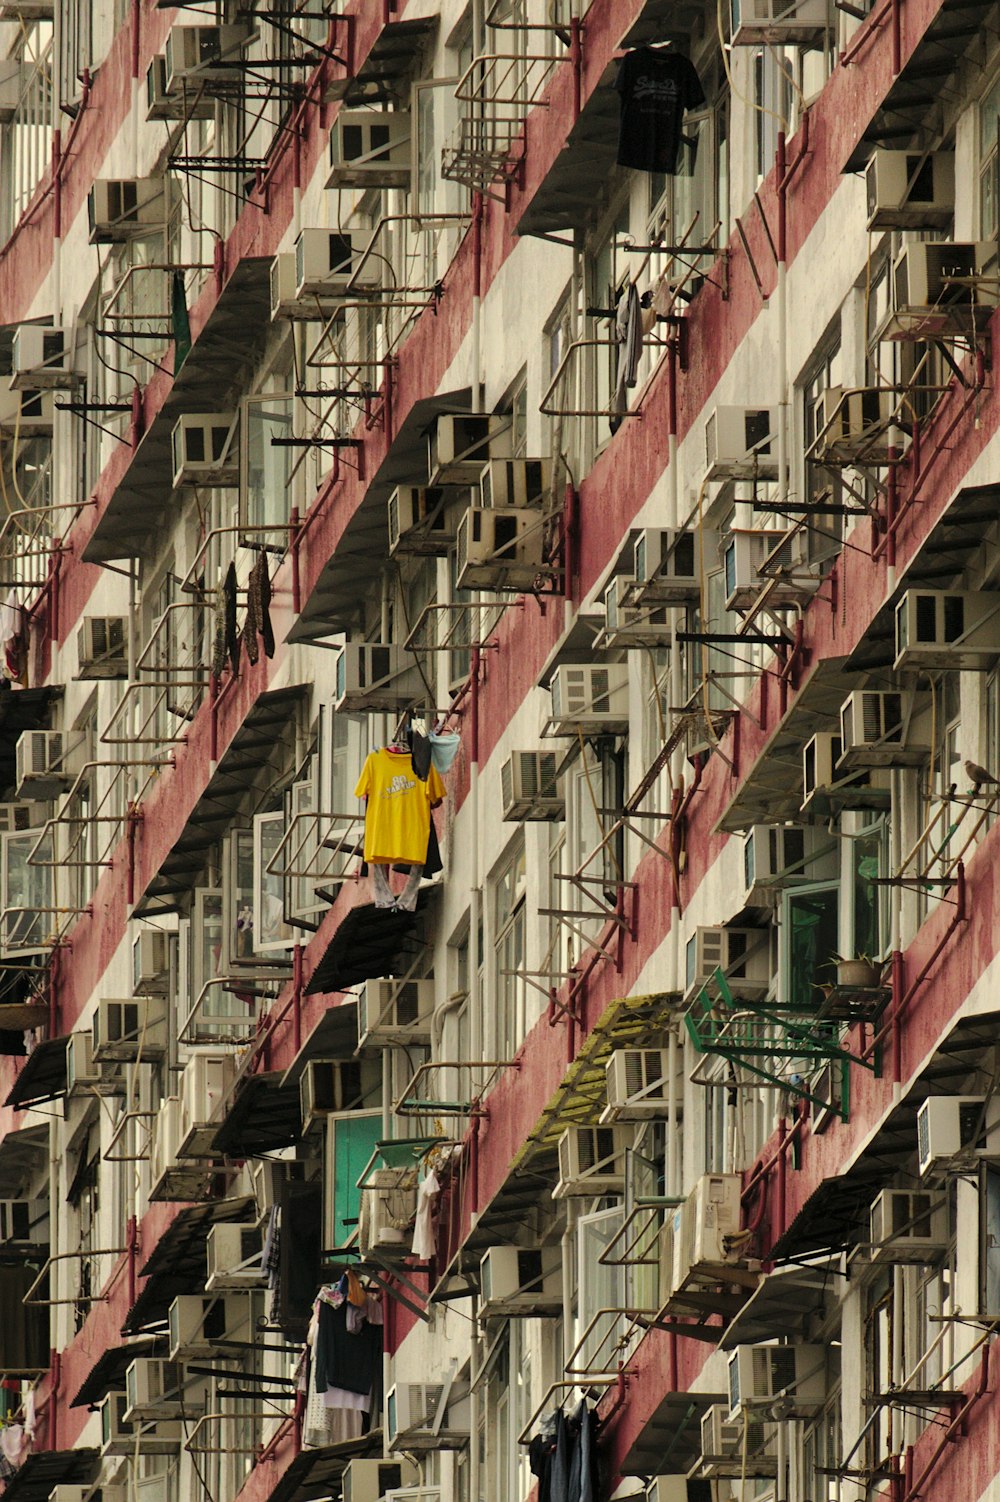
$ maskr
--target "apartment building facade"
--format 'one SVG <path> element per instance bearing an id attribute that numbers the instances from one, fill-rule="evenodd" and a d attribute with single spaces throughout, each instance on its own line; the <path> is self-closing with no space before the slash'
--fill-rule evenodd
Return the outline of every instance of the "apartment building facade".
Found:
<path id="1" fill-rule="evenodd" d="M 1000 66 L 996 4 L 980 0 L 370 0 L 203 6 L 0 0 L 0 1291 L 0 1490 L 15 1502 L 506 1502 L 510 1499 L 802 1502 L 1000 1496 L 996 1406 L 1000 1193 L 994 865 L 1000 782 L 999 456 L 990 331 L 999 296 Z"/>

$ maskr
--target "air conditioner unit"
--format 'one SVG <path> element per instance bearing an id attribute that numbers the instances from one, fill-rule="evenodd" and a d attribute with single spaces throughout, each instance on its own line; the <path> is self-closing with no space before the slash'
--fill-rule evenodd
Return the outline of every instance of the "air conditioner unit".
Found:
<path id="1" fill-rule="evenodd" d="M 550 492 L 551 484 L 551 465 L 548 459 L 511 458 L 507 459 L 491 459 L 482 470 L 479 482 L 481 505 L 486 508 L 529 508 L 541 506 Z"/>
<path id="2" fill-rule="evenodd" d="M 470 506 L 463 515 L 457 528 L 456 579 L 458 589 L 532 590 L 545 563 L 545 529 L 542 515 L 538 510 L 511 508 L 496 510 Z"/>
<path id="3" fill-rule="evenodd" d="M 174 1491 L 172 1484 L 172 1472 L 167 1471 L 143 1476 L 132 1476 L 128 1489 L 128 1502 L 172 1502 Z M 101 1502 L 105 1502 L 102 1495 Z"/>
<path id="4" fill-rule="evenodd" d="M 842 756 L 837 768 L 838 773 L 862 768 L 918 766 L 930 756 L 930 747 L 916 744 L 911 727 L 911 717 L 914 711 L 914 695 L 863 689 L 851 693 L 840 708 Z"/>
<path id="5" fill-rule="evenodd" d="M 758 825 L 751 828 L 744 837 L 743 870 L 745 893 L 744 906 L 775 907 L 783 883 L 804 880 L 806 875 L 805 862 L 816 846 L 815 832 L 809 828 L 793 825 Z"/>
<path id="6" fill-rule="evenodd" d="M 196 86 L 186 89 L 180 84 L 168 90 L 166 60 L 165 55 L 159 54 L 152 57 L 146 72 L 146 121 L 200 120 L 214 118 L 215 100 Z"/>
<path id="7" fill-rule="evenodd" d="M 457 510 L 453 503 L 451 489 L 442 487 L 399 486 L 390 495 L 388 505 L 389 556 L 446 556 L 455 540 L 457 532 Z"/>
<path id="8" fill-rule="evenodd" d="M 82 1485 L 76 1485 L 63 1483 L 54 1487 L 49 1494 L 48 1502 L 88 1502 L 94 1489 L 90 1484 Z M 5 6 L 0 2 L 0 19 L 4 19 Z"/>
<path id="9" fill-rule="evenodd" d="M 955 157 L 952 151 L 938 151 L 927 153 L 877 149 L 870 158 L 865 169 L 867 221 L 869 230 L 947 228 L 951 222 L 955 206 Z"/>
<path id="10" fill-rule="evenodd" d="M 210 1153 L 212 1140 L 218 1128 L 222 1105 L 237 1078 L 237 1060 L 231 1052 L 205 1052 L 192 1053 L 183 1070 L 180 1083 L 181 1121 L 181 1138 L 178 1150 L 179 1156 L 201 1157 Z"/>
<path id="11" fill-rule="evenodd" d="M 203 1358 L 217 1354 L 218 1342 L 226 1338 L 227 1331 L 240 1322 L 235 1305 L 225 1298 L 196 1295 L 180 1295 L 171 1302 L 168 1313 L 169 1360 L 173 1361 Z"/>
<path id="12" fill-rule="evenodd" d="M 155 1358 L 137 1358 L 127 1367 L 125 1376 L 127 1404 L 123 1412 L 123 1422 L 133 1423 L 179 1417 L 182 1409 L 182 1369 L 175 1363 Z M 189 1417 L 193 1409 L 185 1402 L 184 1409 Z"/>
<path id="13" fill-rule="evenodd" d="M 777 1468 L 776 1443 L 776 1424 L 755 1416 L 730 1419 L 727 1404 L 713 1404 L 703 1414 L 701 1422 L 701 1447 L 700 1474 L 709 1479 L 740 1477 L 756 1479 L 775 1476 Z"/>
<path id="14" fill-rule="evenodd" d="M 428 1044 L 431 1039 L 432 1018 L 435 1004 L 435 982 L 432 978 L 402 980 L 370 979 L 364 983 L 357 997 L 359 1047 L 369 1043 L 396 1043 L 406 1046 Z"/>
<path id="15" fill-rule="evenodd" d="M 381 1067 L 378 1061 L 340 1060 L 308 1060 L 300 1077 L 300 1099 L 304 1131 L 314 1123 L 324 1120 L 330 1113 L 378 1106 L 381 1101 Z"/>
<path id="16" fill-rule="evenodd" d="M 608 1058 L 606 1065 L 607 1108 L 601 1122 L 655 1120 L 664 1120 L 669 1102 L 670 1090 L 669 1052 L 665 1049 L 636 1049 L 616 1049 Z M 675 1090 L 675 1102 L 680 1098 Z"/>
<path id="17" fill-rule="evenodd" d="M 12 1243 L 34 1244 L 48 1240 L 48 1233 L 41 1230 L 49 1215 L 48 1201 L 44 1199 L 0 1199 L 0 1243 L 7 1247 Z"/>
<path id="18" fill-rule="evenodd" d="M 91 1033 L 81 1031 L 70 1034 L 67 1041 L 66 1058 L 66 1100 L 76 1099 L 84 1094 L 88 1095 L 100 1084 L 101 1076 L 100 1067 L 94 1059 Z"/>
<path id="19" fill-rule="evenodd" d="M 54 424 L 54 412 L 53 395 L 52 391 L 33 388 L 14 390 L 4 387 L 0 389 L 0 435 L 6 440 L 14 441 L 15 434 L 19 442 L 38 437 L 52 436 Z"/>
<path id="20" fill-rule="evenodd" d="M 206 1244 L 207 1271 L 206 1290 L 210 1293 L 228 1290 L 254 1290 L 262 1285 L 265 1275 L 261 1266 L 262 1245 L 260 1229 L 255 1225 L 248 1225 L 238 1222 L 219 1222 L 209 1228 Z"/>
<path id="21" fill-rule="evenodd" d="M 86 616 L 77 633 L 79 676 L 83 680 L 128 678 L 127 618 L 118 616 L 104 617 Z"/>
<path id="22" fill-rule="evenodd" d="M 416 1213 L 417 1186 L 414 1172 L 407 1168 L 385 1168 L 368 1172 L 360 1197 L 358 1228 L 358 1246 L 364 1258 L 377 1251 L 384 1257 L 390 1253 L 404 1255 L 409 1252 L 412 1240 L 412 1223 Z M 334 1187 L 331 1178 L 328 1182 L 330 1188 Z"/>
<path id="23" fill-rule="evenodd" d="M 155 929 L 144 929 L 135 938 L 133 944 L 133 974 L 134 988 L 148 990 L 165 987 L 169 979 L 171 934 Z"/>
<path id="24" fill-rule="evenodd" d="M 717 406 L 708 416 L 705 432 L 707 480 L 731 478 L 777 480 L 778 409 Z"/>
<path id="25" fill-rule="evenodd" d="M 88 200 L 90 239 L 91 244 L 117 243 L 165 226 L 175 195 L 171 181 L 163 176 L 137 179 L 96 180 L 91 188 Z"/>
<path id="26" fill-rule="evenodd" d="M 479 413 L 439 414 L 430 431 L 428 439 L 428 485 L 474 486 L 478 484 L 483 469 L 490 460 L 512 458 L 513 431 L 511 416 Z"/>
<path id="27" fill-rule="evenodd" d="M 165 1098 L 152 1124 L 150 1139 L 150 1181 L 153 1190 L 162 1186 L 162 1182 L 170 1170 L 176 1165 L 181 1137 L 181 1104 L 178 1096 Z"/>
<path id="28" fill-rule="evenodd" d="M 344 642 L 337 648 L 334 664 L 334 709 L 345 712 L 379 712 L 398 713 L 410 707 L 428 692 L 411 653 L 401 645 L 364 642 Z"/>
<path id="29" fill-rule="evenodd" d="M 604 593 L 605 625 L 603 635 L 604 644 L 609 647 L 635 648 L 642 647 L 656 648 L 670 646 L 673 640 L 673 630 L 668 621 L 666 608 L 647 604 L 635 605 L 628 603 L 637 581 L 632 576 L 620 575 L 611 580 Z"/>
<path id="30" fill-rule="evenodd" d="M 166 1043 L 166 1010 L 161 999 L 136 997 L 128 999 L 100 999 L 92 1020 L 92 1048 L 94 1062 L 148 1062 L 162 1056 Z"/>
<path id="31" fill-rule="evenodd" d="M 886 808 L 891 797 L 891 771 L 887 768 L 877 768 L 867 771 L 845 772 L 839 769 L 843 746 L 838 732 L 820 731 L 810 738 L 803 747 L 803 793 L 802 812 L 827 817 L 834 808 Z"/>
<path id="32" fill-rule="evenodd" d="M 288 1166 L 284 1162 L 268 1159 L 250 1159 L 249 1166 L 253 1197 L 255 1203 L 258 1228 L 267 1222 L 273 1209 L 280 1203 L 282 1185 Z"/>
<path id="33" fill-rule="evenodd" d="M 70 362 L 70 348 L 65 329 L 23 323 L 15 328 L 12 347 L 12 369 L 11 388 L 19 390 L 61 389 L 71 387 L 77 379 Z"/>
<path id="34" fill-rule="evenodd" d="M 636 583 L 642 590 L 644 602 L 660 604 L 683 604 L 698 600 L 700 596 L 702 571 L 714 565 L 718 544 L 718 534 L 713 530 L 646 528 L 637 533 L 633 547 L 633 572 Z"/>
<path id="35" fill-rule="evenodd" d="M 757 529 L 733 530 L 726 535 L 723 545 L 723 563 L 727 610 L 746 610 L 768 583 L 768 577 L 761 574 L 761 567 L 774 549 L 787 535 L 785 531 Z"/>
<path id="36" fill-rule="evenodd" d="M 18 797 L 45 800 L 69 789 L 74 779 L 64 769 L 64 738 L 61 731 L 29 730 L 21 733 L 16 742 L 16 790 Z"/>
<path id="37" fill-rule="evenodd" d="M 380 1502 L 392 1489 L 402 1487 L 407 1482 L 419 1482 L 419 1472 L 415 1463 L 402 1456 L 387 1459 L 375 1458 L 356 1458 L 348 1461 L 342 1476 L 342 1502 Z"/>
<path id="38" fill-rule="evenodd" d="M 821 1345 L 797 1345 L 792 1346 L 738 1345 L 729 1354 L 728 1377 L 731 1416 L 736 1417 L 746 1410 L 782 1398 L 790 1417 L 813 1417 L 823 1406 L 827 1394 L 826 1349 Z"/>
<path id="39" fill-rule="evenodd" d="M 902 248 L 892 267 L 892 308 L 879 330 L 880 339 L 900 340 L 932 338 L 955 326 L 963 327 L 970 323 L 973 310 L 989 310 L 997 305 L 997 284 L 985 276 L 985 268 L 996 255 L 995 242 L 911 242 Z"/>
<path id="40" fill-rule="evenodd" d="M 417 1486 L 415 1487 L 396 1488 L 386 1492 L 384 1502 L 442 1502 L 442 1489 L 437 1486 Z"/>
<path id="41" fill-rule="evenodd" d="M 894 392 L 881 387 L 847 388 L 837 386 L 825 389 L 816 402 L 814 420 L 816 443 L 811 453 L 816 457 L 847 462 L 854 460 L 870 464 L 884 463 L 889 457 L 890 440 L 898 455 L 903 452 L 906 442 L 902 429 L 908 423 Z"/>
<path id="42" fill-rule="evenodd" d="M 407 111 L 393 112 L 381 109 L 341 109 L 332 126 L 330 137 L 330 170 L 326 183 L 327 188 L 359 187 L 364 188 L 404 188 L 409 187 L 412 163 L 411 146 L 411 114 Z"/>
<path id="43" fill-rule="evenodd" d="M 124 1418 L 128 1400 L 124 1392 L 111 1392 L 101 1405 L 102 1427 L 101 1455 L 107 1457 L 177 1454 L 183 1441 L 181 1423 L 156 1423 L 155 1427 L 147 1426 L 138 1429 Z M 89 1502 L 101 1502 L 120 1489 L 101 1485 L 99 1489 L 90 1491 Z"/>
<path id="44" fill-rule="evenodd" d="M 185 414 L 178 419 L 171 433 L 172 469 L 172 485 L 174 489 L 184 485 L 231 487 L 239 484 L 238 444 L 236 439 L 237 419 L 235 413 L 211 413 L 207 414 Z"/>
<path id="45" fill-rule="evenodd" d="M 359 285 L 372 285 L 378 280 L 379 266 L 375 257 L 369 257 L 362 266 L 361 259 L 365 249 L 360 236 L 318 228 L 301 230 L 295 242 L 295 292 L 297 298 L 345 297 L 357 273 Z"/>
<path id="46" fill-rule="evenodd" d="M 982 670 L 991 668 L 1000 654 L 1000 592 L 986 591 L 970 592 L 912 589 L 907 591 L 897 605 L 895 615 L 895 669 L 912 668 L 923 670 Z"/>
<path id="47" fill-rule="evenodd" d="M 918 1167 L 921 1178 L 937 1168 L 945 1166 L 963 1152 L 986 1148 L 988 1131 L 996 1126 L 996 1111 L 987 1109 L 987 1098 L 983 1096 L 942 1096 L 929 1096 L 919 1108 L 917 1118 Z"/>
<path id="48" fill-rule="evenodd" d="M 688 1477 L 682 1473 L 653 1476 L 647 1487 L 645 1494 L 645 1502 L 689 1502 Z"/>
<path id="49" fill-rule="evenodd" d="M 632 1128 L 621 1126 L 577 1126 L 568 1128 L 558 1140 L 559 1177 L 553 1192 L 553 1198 L 588 1197 L 623 1193 L 626 1150 L 633 1145 Z"/>
<path id="50" fill-rule="evenodd" d="M 167 92 L 173 94 L 182 91 L 186 82 L 193 96 L 205 84 L 229 84 L 235 87 L 240 83 L 240 67 L 226 67 L 227 63 L 242 64 L 242 50 L 247 40 L 247 29 L 240 25 L 194 25 L 175 23 L 167 36 L 165 48 L 165 79 Z"/>
<path id="51" fill-rule="evenodd" d="M 576 738 L 578 734 L 591 735 L 628 733 L 628 668 L 625 664 L 593 665 L 562 664 L 554 672 L 550 682 L 552 712 L 548 727 L 548 733 Z"/>
<path id="52" fill-rule="evenodd" d="M 307 321 L 318 317 L 315 301 L 304 302 L 297 296 L 296 256 L 294 251 L 279 252 L 271 261 L 269 275 L 270 316 L 272 321 L 281 318 L 296 319 Z"/>
<path id="53" fill-rule="evenodd" d="M 438 1428 L 438 1411 L 444 1390 L 442 1384 L 397 1382 L 387 1393 L 384 1417 L 389 1449 L 408 1451 L 452 1447 L 468 1439 L 467 1399 L 450 1405 Z"/>
<path id="54" fill-rule="evenodd" d="M 493 1246 L 485 1253 L 480 1262 L 480 1316 L 528 1317 L 543 1314 L 558 1314 L 562 1312 L 563 1298 L 562 1258 L 559 1243 L 543 1247 L 525 1248 L 513 1246 Z"/>
<path id="55" fill-rule="evenodd" d="M 0 61 L 0 124 L 10 123 L 16 115 L 24 94 L 29 75 L 25 64 L 18 58 L 8 58 Z"/>
<path id="56" fill-rule="evenodd" d="M 741 1224 L 741 1177 L 737 1174 L 708 1174 L 701 1177 L 682 1205 L 678 1206 L 667 1219 L 661 1233 L 661 1293 L 665 1303 L 669 1296 L 683 1289 L 692 1276 L 698 1278 L 736 1261 L 735 1246 Z"/>
<path id="57" fill-rule="evenodd" d="M 770 928 L 698 927 L 687 945 L 687 996 L 695 995 L 709 982 L 719 969 L 724 973 L 731 995 L 748 1000 L 762 999 L 768 991 L 772 977 Z"/>
<path id="58" fill-rule="evenodd" d="M 566 818 L 566 803 L 563 779 L 557 776 L 558 757 L 556 753 L 544 751 L 514 751 L 503 764 L 501 770 L 501 790 L 504 821 L 512 822 L 541 821 L 560 821 Z"/>
<path id="59" fill-rule="evenodd" d="M 947 1201 L 943 1193 L 923 1190 L 886 1189 L 879 1194 L 872 1205 L 870 1221 L 871 1262 L 882 1264 L 923 1264 L 934 1259 L 947 1248 L 949 1240 L 949 1215 Z"/>
<path id="60" fill-rule="evenodd" d="M 0 803 L 0 834 L 26 831 L 32 828 L 39 817 L 38 804 L 29 801 Z"/>
<path id="61" fill-rule="evenodd" d="M 787 0 L 732 0 L 732 46 L 821 46 L 831 27 L 830 12 L 825 0 L 803 0 L 789 4 Z"/>

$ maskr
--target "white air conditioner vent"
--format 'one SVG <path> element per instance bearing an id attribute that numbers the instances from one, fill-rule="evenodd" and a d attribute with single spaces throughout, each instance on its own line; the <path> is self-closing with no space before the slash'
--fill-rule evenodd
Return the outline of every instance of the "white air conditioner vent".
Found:
<path id="1" fill-rule="evenodd" d="M 553 1191 L 553 1199 L 615 1194 L 623 1192 L 626 1150 L 633 1144 L 632 1128 L 624 1126 L 579 1126 L 568 1128 L 558 1140 L 559 1179 Z"/>
<path id="2" fill-rule="evenodd" d="M 984 1096 L 943 1096 L 929 1096 L 919 1108 L 917 1118 L 918 1165 L 921 1178 L 944 1167 L 962 1153 L 975 1152 L 987 1146 L 987 1132 L 996 1126 L 996 1111 Z"/>
<path id="3" fill-rule="evenodd" d="M 401 645 L 364 642 L 345 642 L 337 647 L 334 659 L 334 709 L 346 712 L 379 712 L 398 713 L 410 707 L 427 694 L 427 690 L 412 654 Z"/>
<path id="4" fill-rule="evenodd" d="M 963 592 L 917 588 L 908 590 L 896 606 L 895 621 L 895 669 L 971 671 L 990 669 L 1000 654 L 1000 591 Z"/>
<path id="5" fill-rule="evenodd" d="M 947 1247 L 949 1238 L 949 1216 L 947 1200 L 942 1191 L 885 1189 L 872 1204 L 870 1227 L 871 1259 L 873 1263 L 922 1265 L 937 1258 Z"/>
<path id="6" fill-rule="evenodd" d="M 412 163 L 411 148 L 411 115 L 409 111 L 390 111 L 383 109 L 341 109 L 334 121 L 330 136 L 330 169 L 326 184 L 327 188 L 404 188 L 409 187 Z"/>
<path id="7" fill-rule="evenodd" d="M 365 982 L 358 996 L 358 1016 L 359 1046 L 384 1043 L 411 1046 L 426 1044 L 431 1041 L 431 1028 L 435 1002 L 435 983 L 433 978 L 411 979 L 372 979 Z"/>
<path id="8" fill-rule="evenodd" d="M 707 479 L 746 479 L 773 480 L 777 478 L 778 408 L 750 408 L 730 406 L 720 406 L 713 409 L 707 420 L 705 434 Z"/>
<path id="9" fill-rule="evenodd" d="M 614 734 L 626 733 L 628 729 L 628 670 L 626 665 L 561 664 L 554 672 L 550 682 L 552 712 L 547 733 L 563 736 Z"/>
<path id="10" fill-rule="evenodd" d="M 948 228 L 955 209 L 955 154 L 949 151 L 917 152 L 878 149 L 871 156 L 865 170 L 867 216 L 869 230 Z"/>
<path id="11" fill-rule="evenodd" d="M 860 768 L 919 766 L 930 756 L 930 746 L 920 744 L 910 725 L 915 706 L 914 695 L 899 692 L 864 689 L 852 692 L 841 707 L 841 758 L 837 765 L 837 775 Z"/>
<path id="12" fill-rule="evenodd" d="M 388 504 L 389 551 L 391 556 L 446 556 L 457 535 L 457 511 L 452 499 L 455 492 L 446 487 L 399 486 L 391 493 Z"/>
<path id="13" fill-rule="evenodd" d="M 123 242 L 138 234 L 147 234 L 153 229 L 163 227 L 167 222 L 172 204 L 176 201 L 176 192 L 170 179 L 163 176 L 137 179 L 96 180 L 90 190 L 88 205 L 91 244 L 105 244 Z"/>
<path id="14" fill-rule="evenodd" d="M 174 489 L 184 485 L 231 487 L 239 484 L 239 470 L 236 414 L 229 412 L 203 414 L 185 414 L 179 418 L 172 431 L 172 484 Z"/>
<path id="15" fill-rule="evenodd" d="M 124 616 L 86 616 L 77 633 L 79 676 L 83 679 L 119 679 L 128 677 L 128 622 Z"/>
<path id="16" fill-rule="evenodd" d="M 488 509 L 481 507 L 469 507 L 458 523 L 456 581 L 458 589 L 482 589 L 519 592 L 533 589 L 545 564 L 545 532 L 542 514 L 535 509 L 523 508 Z"/>
<path id="17" fill-rule="evenodd" d="M 732 45 L 737 46 L 792 46 L 817 47 L 822 45 L 831 27 L 831 13 L 825 0 L 769 0 L 731 0 L 732 14 Z"/>
<path id="18" fill-rule="evenodd" d="M 543 821 L 560 821 L 565 819 L 566 810 L 564 780 L 557 776 L 559 758 L 555 752 L 541 751 L 514 751 L 503 764 L 501 770 L 501 797 L 504 820 L 510 822 Z"/>

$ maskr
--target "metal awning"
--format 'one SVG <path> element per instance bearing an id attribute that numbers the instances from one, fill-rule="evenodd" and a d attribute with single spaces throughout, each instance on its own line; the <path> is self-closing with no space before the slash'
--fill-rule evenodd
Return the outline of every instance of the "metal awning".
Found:
<path id="1" fill-rule="evenodd" d="M 167 1340 L 160 1337 L 143 1337 L 103 1351 L 91 1368 L 71 1402 L 69 1407 L 95 1407 L 112 1391 L 125 1391 L 125 1374 L 129 1365 L 137 1358 L 167 1355 Z"/>
<path id="2" fill-rule="evenodd" d="M 206 1250 L 208 1233 L 213 1224 L 253 1220 L 256 1213 L 253 1198 L 244 1196 L 186 1208 L 181 1211 L 163 1235 L 140 1271 L 140 1275 L 148 1280 L 126 1317 L 122 1327 L 122 1335 L 135 1334 L 166 1322 L 170 1304 L 178 1295 L 203 1291 L 207 1272 Z"/>
<path id="3" fill-rule="evenodd" d="M 353 907 L 339 925 L 311 976 L 306 992 L 311 995 L 343 992 L 367 979 L 389 976 L 399 973 L 403 957 L 415 936 L 420 917 L 427 904 L 427 892 L 419 894 L 417 912 L 411 913 L 395 909 L 379 909 L 369 903 Z"/>
<path id="4" fill-rule="evenodd" d="M 775 1260 L 843 1251 L 868 1240 L 870 1208 L 873 1198 L 900 1170 L 915 1163 L 917 1146 L 917 1112 L 928 1095 L 975 1093 L 989 1087 L 989 1070 L 984 1065 L 995 1042 L 999 1013 L 990 1013 L 960 1021 L 945 1038 L 904 1099 L 892 1111 L 859 1156 L 837 1176 L 822 1181 L 770 1251 Z"/>
<path id="5" fill-rule="evenodd" d="M 844 172 L 860 172 L 876 147 L 901 150 L 931 150 L 939 145 L 950 119 L 954 99 L 961 96 L 957 76 L 967 54 L 980 38 L 986 13 L 993 9 L 993 0 L 944 0 L 911 56 L 886 92 L 844 167 Z"/>
<path id="6" fill-rule="evenodd" d="M 47 1154 L 49 1130 L 47 1124 L 16 1129 L 6 1133 L 0 1141 L 0 1181 L 5 1195 L 14 1196 L 27 1185 L 29 1180 L 39 1165 L 39 1160 Z"/>
<path id="7" fill-rule="evenodd" d="M 685 1472 L 696 1462 L 701 1453 L 701 1419 L 708 1408 L 716 1404 L 729 1405 L 728 1393 L 668 1392 L 637 1435 L 619 1466 L 620 1474 L 644 1476 Z"/>
<path id="8" fill-rule="evenodd" d="M 39 1043 L 28 1057 L 4 1104 L 19 1109 L 54 1099 L 65 1093 L 67 1080 L 67 1055 L 68 1035 Z"/>
<path id="9" fill-rule="evenodd" d="M 829 1261 L 810 1267 L 795 1265 L 776 1269 L 762 1279 L 748 1300 L 727 1326 L 719 1343 L 720 1349 L 729 1351 L 742 1344 L 758 1344 L 784 1336 L 803 1336 L 805 1323 L 814 1316 L 822 1318 L 838 1287 L 836 1267 Z"/>
<path id="10" fill-rule="evenodd" d="M 444 392 L 415 402 L 393 437 L 392 443 L 335 550 L 326 563 L 289 636 L 289 641 L 325 637 L 348 628 L 358 618 L 366 591 L 379 578 L 388 546 L 387 501 L 392 490 L 399 484 L 426 485 L 428 473 L 427 433 L 438 414 L 469 411 L 472 390 L 467 387 Z"/>
<path id="11" fill-rule="evenodd" d="M 827 659 L 819 663 L 792 703 L 790 709 L 757 756 L 750 771 L 719 821 L 717 828 L 729 832 L 742 831 L 761 823 L 774 824 L 799 818 L 802 801 L 802 746 L 817 731 L 839 728 L 840 709 L 853 684 L 844 671 L 845 658 Z"/>
<path id="12" fill-rule="evenodd" d="M 516 233 L 521 236 L 553 233 L 567 229 L 582 230 L 604 202 L 600 189 L 616 170 L 616 162 L 620 99 L 614 85 L 619 64 L 616 60 L 608 65 L 568 133 L 564 144 L 517 223 Z"/>
<path id="13" fill-rule="evenodd" d="M 46 1005 L 17 1002 L 0 1001 L 0 1031 L 10 1031 L 21 1032 L 46 1025 L 50 1012 Z"/>
<path id="14" fill-rule="evenodd" d="M 274 771 L 269 762 L 279 730 L 287 725 L 290 707 L 302 697 L 305 688 L 298 685 L 262 694 L 247 715 L 199 799 L 177 841 L 139 897 L 135 915 L 148 916 L 177 911 L 180 898 L 189 893 L 206 867 L 209 853 L 216 847 L 220 838 L 241 812 L 253 813 L 259 797 L 273 782 Z"/>
<path id="15" fill-rule="evenodd" d="M 373 1430 L 359 1438 L 334 1445 L 300 1452 L 285 1469 L 265 1502 L 313 1502 L 341 1496 L 343 1472 L 351 1459 L 372 1456 L 381 1458 L 383 1449 L 381 1430 Z"/>
<path id="16" fill-rule="evenodd" d="M 242 1080 L 221 1124 L 212 1141 L 212 1152 L 232 1158 L 248 1158 L 274 1152 L 298 1142 L 302 1132 L 301 1103 L 297 1084 L 284 1085 L 282 1073 L 250 1074 Z"/>
<path id="17" fill-rule="evenodd" d="M 162 528 L 173 519 L 173 509 L 166 506 L 172 487 L 171 432 L 181 414 L 218 411 L 225 406 L 225 392 L 244 386 L 250 371 L 260 362 L 271 326 L 269 294 L 270 257 L 242 257 L 219 296 L 162 405 L 135 450 L 126 473 L 84 548 L 83 559 L 94 564 L 152 553 Z"/>
<path id="18" fill-rule="evenodd" d="M 326 1009 L 281 1078 L 282 1085 L 298 1087 L 300 1079 L 309 1061 L 313 1059 L 352 1059 L 358 1044 L 358 1008 L 356 1000 L 345 1000 Z"/>
<path id="19" fill-rule="evenodd" d="M 384 23 L 369 53 L 352 74 L 332 81 L 325 92 L 324 99 L 328 102 L 343 100 L 347 107 L 404 100 L 409 101 L 408 83 L 419 63 L 421 51 L 438 29 L 438 16 L 391 20 Z"/>
<path id="20" fill-rule="evenodd" d="M 101 1455 L 96 1448 L 78 1448 L 73 1450 L 43 1451 L 29 1455 L 14 1476 L 7 1481 L 3 1495 L 5 1502 L 47 1502 L 53 1488 L 61 1484 L 87 1486 L 95 1480 Z"/>

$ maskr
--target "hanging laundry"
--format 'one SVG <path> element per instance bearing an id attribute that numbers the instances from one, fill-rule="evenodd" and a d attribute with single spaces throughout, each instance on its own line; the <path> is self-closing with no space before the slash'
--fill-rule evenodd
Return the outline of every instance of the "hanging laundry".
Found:
<path id="1" fill-rule="evenodd" d="M 0 664 L 0 675 L 10 682 L 24 686 L 27 681 L 27 634 L 25 613 L 18 600 L 16 592 L 12 590 L 0 608 L 0 653 L 2 657 Z"/>
<path id="2" fill-rule="evenodd" d="M 619 347 L 616 387 L 612 402 L 610 423 L 611 433 L 616 432 L 628 407 L 627 390 L 635 387 L 642 346 L 641 311 L 640 299 L 635 284 L 630 282 L 620 296 L 616 310 L 615 337 Z"/>
<path id="3" fill-rule="evenodd" d="M 629 52 L 621 60 L 615 86 L 620 96 L 620 119 L 617 161 L 619 165 L 645 171 L 675 175 L 678 170 L 684 111 L 705 103 L 705 95 L 698 75 L 689 58 L 678 52 L 661 48 L 640 47 Z"/>
<path id="4" fill-rule="evenodd" d="M 433 1230 L 433 1209 L 440 1187 L 436 1173 L 431 1169 L 419 1183 L 417 1194 L 417 1205 L 413 1239 L 411 1251 L 422 1261 L 427 1261 L 434 1255 L 435 1245 Z"/>
<path id="5" fill-rule="evenodd" d="M 429 737 L 433 764 L 442 776 L 449 771 L 455 759 L 462 739 L 456 732 L 432 732 Z"/>
<path id="6" fill-rule="evenodd" d="M 212 667 L 212 672 L 217 678 L 221 676 L 227 656 L 234 676 L 239 670 L 239 638 L 237 626 L 237 580 L 235 564 L 231 562 L 217 591 L 214 617 L 215 627 Z"/>
<path id="7" fill-rule="evenodd" d="M 275 642 L 269 611 L 271 592 L 266 552 L 261 551 L 250 573 L 247 590 L 247 614 L 243 631 L 243 640 L 251 666 L 259 661 L 258 635 L 262 638 L 265 654 L 269 659 L 274 657 Z"/>
<path id="8" fill-rule="evenodd" d="M 432 828 L 431 809 L 444 800 L 445 788 L 433 763 L 429 768 L 426 781 L 421 781 L 414 771 L 411 752 L 398 747 L 383 747 L 367 756 L 355 793 L 356 798 L 366 798 L 364 849 L 364 859 L 370 868 L 375 906 L 387 909 L 415 910 L 420 880 L 428 854 Z M 407 868 L 407 886 L 398 899 L 393 894 L 384 867 L 396 864 Z"/>

